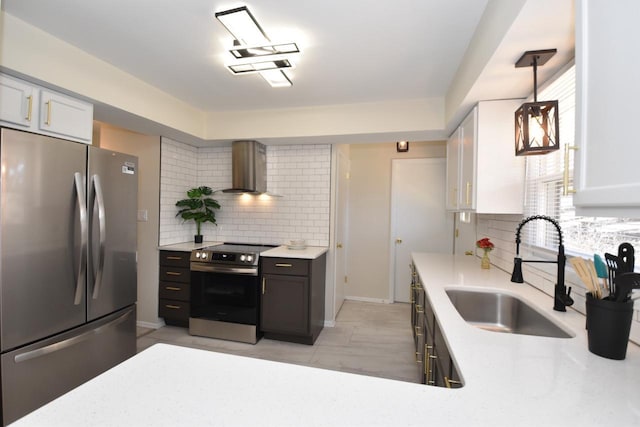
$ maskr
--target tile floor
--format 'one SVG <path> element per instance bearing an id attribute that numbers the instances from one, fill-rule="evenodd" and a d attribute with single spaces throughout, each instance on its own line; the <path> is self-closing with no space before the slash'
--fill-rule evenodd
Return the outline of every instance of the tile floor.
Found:
<path id="1" fill-rule="evenodd" d="M 190 336 L 185 328 L 166 326 L 157 330 L 138 328 L 138 352 L 159 342 L 289 363 L 411 382 L 415 382 L 417 368 L 413 359 L 414 347 L 410 324 L 410 305 L 401 303 L 389 304 L 382 304 L 352 301 L 345 302 L 336 319 L 336 326 L 332 328 L 325 327 L 313 346 L 271 340 L 262 338 L 256 345 L 200 337 Z"/>

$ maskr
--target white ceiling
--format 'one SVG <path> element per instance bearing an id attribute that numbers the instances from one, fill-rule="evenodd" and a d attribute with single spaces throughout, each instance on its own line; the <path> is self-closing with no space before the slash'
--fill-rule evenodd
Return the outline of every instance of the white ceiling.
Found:
<path id="1" fill-rule="evenodd" d="M 367 0 L 257 0 L 238 2 L 213 0 L 1 0 L 5 11 L 123 70 L 200 109 L 208 111 L 248 110 L 346 104 L 435 97 L 444 97 L 459 66 L 488 0 L 399 0 L 389 1 Z M 258 75 L 232 76 L 222 64 L 231 57 L 225 50 L 232 42 L 231 36 L 213 16 L 216 11 L 224 10 L 246 4 L 271 39 L 296 40 L 303 52 L 290 74 L 293 88 L 272 88 Z"/>

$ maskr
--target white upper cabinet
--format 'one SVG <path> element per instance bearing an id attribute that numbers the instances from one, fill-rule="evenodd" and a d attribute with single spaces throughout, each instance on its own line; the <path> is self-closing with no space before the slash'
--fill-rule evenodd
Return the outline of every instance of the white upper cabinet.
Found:
<path id="1" fill-rule="evenodd" d="M 640 15 L 640 3 L 636 0 L 582 0 L 576 2 L 576 144 L 578 148 L 575 154 L 574 185 L 576 192 L 574 199 L 577 214 L 589 216 L 615 216 L 640 218 L 640 139 L 632 131 L 639 117 L 640 81 L 638 75 L 640 67 L 640 58 L 636 50 L 636 44 L 640 38 L 640 27 L 637 22 Z"/>
<path id="2" fill-rule="evenodd" d="M 20 129 L 27 129 L 32 126 L 33 118 L 33 109 L 37 107 L 35 103 L 34 96 L 35 91 L 32 85 L 22 81 L 0 74 L 0 123 Z"/>
<path id="3" fill-rule="evenodd" d="M 10 76 L 0 74 L 0 125 L 13 128 L 27 130 L 33 132 L 90 144 L 92 140 L 93 118 L 93 105 L 89 103 L 43 88 Z"/>
<path id="4" fill-rule="evenodd" d="M 460 154 L 461 140 L 460 135 L 461 129 L 457 128 L 449 138 L 446 147 L 446 183 L 447 187 L 446 198 L 446 209 L 449 210 L 455 211 L 459 210 L 459 196 L 460 168 Z"/>
<path id="5" fill-rule="evenodd" d="M 524 181 L 524 158 L 515 156 L 514 125 L 514 113 L 524 100 L 497 100 L 479 102 L 447 141 L 447 209 L 455 211 L 475 211 L 476 213 L 519 214 L 523 212 Z"/>
<path id="6" fill-rule="evenodd" d="M 38 123 L 40 132 L 59 136 L 64 138 L 90 142 L 92 138 L 93 114 L 93 109 L 92 105 L 86 103 L 48 90 L 41 90 L 40 95 L 40 115 Z"/>

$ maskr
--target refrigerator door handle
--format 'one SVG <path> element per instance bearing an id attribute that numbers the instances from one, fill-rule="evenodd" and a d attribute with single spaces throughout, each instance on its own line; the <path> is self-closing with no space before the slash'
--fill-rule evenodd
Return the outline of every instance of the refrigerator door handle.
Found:
<path id="1" fill-rule="evenodd" d="M 75 292 L 74 305 L 79 305 L 82 301 L 82 293 L 85 281 L 87 256 L 87 232 L 88 234 L 87 218 L 86 199 L 84 189 L 84 181 L 80 172 L 74 173 L 74 179 L 79 213 L 81 240 L 80 256 L 78 266 L 78 273 Z"/>
<path id="2" fill-rule="evenodd" d="M 97 267 L 92 298 L 97 299 L 100 291 L 104 267 L 106 226 L 105 206 L 101 183 L 99 175 L 92 175 L 91 180 L 93 188 L 93 193 L 95 196 L 94 202 L 97 203 L 98 211 L 99 235 L 98 267 Z"/>
<path id="3" fill-rule="evenodd" d="M 115 319 L 99 327 L 85 332 L 79 335 L 33 350 L 24 353 L 18 354 L 14 357 L 14 362 L 19 363 L 40 357 L 59 351 L 77 344 L 97 334 L 99 334 L 125 321 L 132 313 L 132 311 L 128 311 L 116 319 Z"/>

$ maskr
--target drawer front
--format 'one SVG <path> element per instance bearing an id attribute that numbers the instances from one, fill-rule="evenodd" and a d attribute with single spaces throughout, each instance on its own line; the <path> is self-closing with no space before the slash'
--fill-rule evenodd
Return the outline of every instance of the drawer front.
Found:
<path id="1" fill-rule="evenodd" d="M 184 301 L 190 301 L 190 285 L 185 283 L 175 282 L 160 282 L 159 287 L 159 299 L 166 299 Z"/>
<path id="2" fill-rule="evenodd" d="M 278 258 L 266 258 L 262 258 L 262 270 L 263 274 L 295 275 L 302 276 L 307 276 L 309 273 L 309 267 L 310 261 L 306 259 Z"/>
<path id="3" fill-rule="evenodd" d="M 160 281 L 165 281 L 185 283 L 190 283 L 190 270 L 187 268 L 182 268 L 167 266 L 160 266 Z"/>
<path id="4" fill-rule="evenodd" d="M 160 265 L 165 266 L 172 266 L 176 267 L 189 268 L 190 263 L 189 259 L 190 259 L 191 252 L 171 251 L 160 251 Z"/>
<path id="5" fill-rule="evenodd" d="M 158 313 L 159 317 L 164 317 L 166 322 L 168 320 L 171 321 L 188 322 L 190 310 L 190 304 L 186 302 L 182 301 L 163 299 L 159 300 L 159 308 Z"/>

